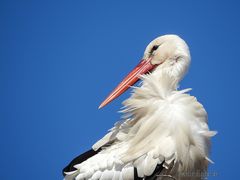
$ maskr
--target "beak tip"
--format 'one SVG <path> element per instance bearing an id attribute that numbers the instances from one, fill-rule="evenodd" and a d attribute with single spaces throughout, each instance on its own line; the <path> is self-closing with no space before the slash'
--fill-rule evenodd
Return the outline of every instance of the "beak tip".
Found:
<path id="1" fill-rule="evenodd" d="M 99 109 L 103 108 L 106 104 L 103 102 L 99 105 L 98 109 Z"/>
<path id="2" fill-rule="evenodd" d="M 103 108 L 105 106 L 111 102 L 114 98 L 113 99 L 114 95 L 113 97 L 108 97 L 102 102 L 98 108 L 99 109 Z"/>

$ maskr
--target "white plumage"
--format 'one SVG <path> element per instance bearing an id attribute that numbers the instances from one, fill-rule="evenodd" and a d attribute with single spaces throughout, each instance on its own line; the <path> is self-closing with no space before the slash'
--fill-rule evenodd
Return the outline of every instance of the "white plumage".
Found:
<path id="1" fill-rule="evenodd" d="M 158 66 L 150 73 L 141 75 L 142 82 L 140 87 L 134 87 L 131 97 L 124 102 L 124 109 L 121 111 L 124 113 L 123 120 L 116 123 L 110 132 L 91 147 L 95 150 L 102 149 L 99 153 L 91 157 L 85 161 L 74 166 L 77 170 L 70 172 L 66 172 L 65 179 L 72 179 L 81 180 L 85 179 L 116 180 L 130 180 L 134 179 L 134 168 L 136 168 L 138 177 L 143 178 L 152 175 L 157 165 L 161 165 L 165 168 L 158 178 L 164 178 L 168 175 L 172 178 L 180 180 L 200 180 L 199 172 L 206 172 L 209 160 L 208 156 L 209 152 L 210 137 L 214 136 L 217 132 L 209 130 L 207 123 L 207 113 L 197 99 L 189 94 L 190 89 L 177 90 L 179 81 L 181 80 L 188 68 L 190 61 L 190 56 L 188 48 L 186 44 L 182 39 L 175 35 L 166 35 L 158 38 L 151 42 L 146 48 L 143 59 L 147 59 L 151 56 L 151 63 Z M 159 46 L 154 51 L 152 50 L 155 45 Z"/>

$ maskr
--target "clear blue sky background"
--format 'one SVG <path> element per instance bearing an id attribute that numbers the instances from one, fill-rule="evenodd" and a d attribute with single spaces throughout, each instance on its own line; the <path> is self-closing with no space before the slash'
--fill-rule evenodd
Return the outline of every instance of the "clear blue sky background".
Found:
<path id="1" fill-rule="evenodd" d="M 162 1 L 158 0 L 140 1 L 101 1 L 73 0 L 63 1 L 59 0 L 23 1 L 1 0 L 0 5 L 0 137 L 0 179 L 9 180 L 17 179 L 44 180 L 62 179 L 61 170 L 73 157 L 90 148 L 93 143 L 104 135 L 120 117 L 118 111 L 123 100 L 129 96 L 129 91 L 105 108 L 98 111 L 98 105 L 126 74 L 131 69 L 136 65 L 141 57 L 145 47 L 152 39 L 160 35 L 172 33 L 177 34 L 186 40 L 190 47 L 192 58 L 192 64 L 188 74 L 181 84 L 181 88 L 193 87 L 191 94 L 197 97 L 199 101 L 203 103 L 209 114 L 209 122 L 211 129 L 220 131 L 218 135 L 214 137 L 211 158 L 216 163 L 210 167 L 210 172 L 216 172 L 218 177 L 210 177 L 209 180 L 222 180 L 239 178 L 239 111 L 239 78 L 240 6 L 237 0 L 185 1 Z"/>

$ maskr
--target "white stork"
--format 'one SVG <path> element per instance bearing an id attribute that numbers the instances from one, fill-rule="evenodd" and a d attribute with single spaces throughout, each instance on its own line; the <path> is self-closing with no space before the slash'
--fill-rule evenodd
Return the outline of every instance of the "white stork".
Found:
<path id="1" fill-rule="evenodd" d="M 68 166 L 62 170 L 66 180 L 74 179 L 77 180 L 134 180 L 138 179 L 151 180 L 155 179 L 198 180 L 202 179 L 205 175 L 207 171 L 208 163 L 212 161 L 208 158 L 210 145 L 210 138 L 217 133 L 214 131 L 210 131 L 207 123 L 207 114 L 201 103 L 199 103 L 195 97 L 188 94 L 191 89 L 178 90 L 179 83 L 188 69 L 190 62 L 190 55 L 188 46 L 183 39 L 176 35 L 164 35 L 155 39 L 147 46 L 141 61 L 127 76 L 106 99 L 99 107 L 100 108 L 104 106 L 120 95 L 141 78 L 141 87 L 134 87 L 131 97 L 124 101 L 124 117 L 122 121 L 116 123 L 112 129 L 101 139 L 92 146 L 92 149 L 75 158 Z"/>

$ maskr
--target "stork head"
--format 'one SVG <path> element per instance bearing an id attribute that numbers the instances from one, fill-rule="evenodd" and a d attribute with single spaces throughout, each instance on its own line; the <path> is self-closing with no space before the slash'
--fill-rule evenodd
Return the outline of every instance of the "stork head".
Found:
<path id="1" fill-rule="evenodd" d="M 123 80 L 110 94 L 101 104 L 98 108 L 101 108 L 106 105 L 126 91 L 127 89 L 138 81 L 140 76 L 149 72 L 157 71 L 159 70 L 164 71 L 174 78 L 177 81 L 181 80 L 187 70 L 190 63 L 190 55 L 189 50 L 187 45 L 183 39 L 176 35 L 166 35 L 158 37 L 151 42 L 149 44 L 146 48 L 142 59 L 138 65 L 126 76 Z"/>

